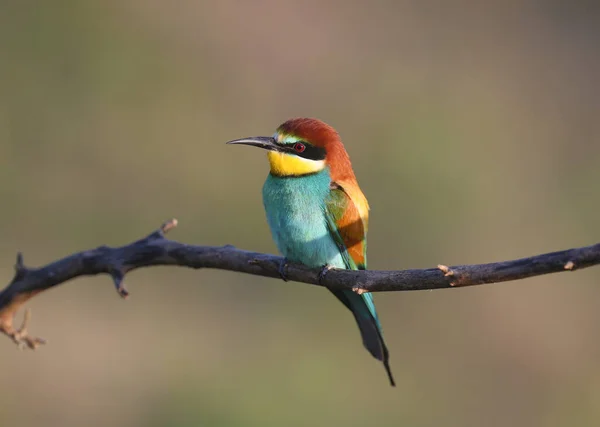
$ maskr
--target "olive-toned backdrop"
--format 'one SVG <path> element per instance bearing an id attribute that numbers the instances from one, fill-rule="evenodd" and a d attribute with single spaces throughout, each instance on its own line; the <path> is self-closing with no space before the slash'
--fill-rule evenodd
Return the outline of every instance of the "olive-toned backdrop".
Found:
<path id="1" fill-rule="evenodd" d="M 172 216 L 181 221 L 171 238 L 195 244 L 230 244 L 256 251 L 275 252 L 263 213 L 260 189 L 268 170 L 264 153 L 249 148 L 224 146 L 224 140 L 271 133 L 279 123 L 292 116 L 317 116 L 339 129 L 372 208 L 368 264 L 375 269 L 419 268 L 445 264 L 491 262 L 600 242 L 600 49 L 600 9 L 597 2 L 526 1 L 476 2 L 317 0 L 197 1 L 163 2 L 157 0 L 37 1 L 0 1 L 0 277 L 8 284 L 16 251 L 23 250 L 27 265 L 40 265 L 70 253 L 102 244 L 121 245 L 143 236 Z M 78 279 L 45 293 L 28 303 L 33 310 L 32 332 L 50 340 L 39 352 L 18 352 L 7 338 L 0 339 L 0 426 L 215 426 L 450 426 L 596 426 L 600 418 L 600 269 L 466 289 L 377 295 L 376 299 L 391 352 L 398 388 L 389 388 L 383 369 L 363 350 L 353 319 L 335 299 L 317 287 L 225 272 L 160 268 L 140 270 L 127 277 L 132 299 L 120 301 L 107 277 Z"/>

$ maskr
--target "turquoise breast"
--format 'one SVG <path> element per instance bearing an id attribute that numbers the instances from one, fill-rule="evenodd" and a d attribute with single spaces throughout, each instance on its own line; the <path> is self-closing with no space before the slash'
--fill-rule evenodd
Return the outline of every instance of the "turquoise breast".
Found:
<path id="1" fill-rule="evenodd" d="M 274 240 L 281 254 L 291 261 L 302 263 L 311 267 L 319 267 L 327 264 L 339 268 L 346 268 L 339 249 L 330 235 L 327 224 L 325 201 L 330 191 L 330 177 L 328 169 L 318 173 L 299 177 L 277 177 L 269 174 L 263 188 L 263 201 L 269 226 Z"/>

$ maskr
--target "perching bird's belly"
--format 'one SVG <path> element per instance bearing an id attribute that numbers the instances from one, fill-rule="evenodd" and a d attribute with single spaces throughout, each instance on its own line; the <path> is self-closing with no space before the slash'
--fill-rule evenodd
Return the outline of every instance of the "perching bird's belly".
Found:
<path id="1" fill-rule="evenodd" d="M 329 193 L 330 178 L 327 170 L 316 174 L 299 177 L 277 177 L 269 175 L 263 187 L 263 200 L 269 225 L 275 242 L 281 254 L 291 261 L 301 263 L 311 267 L 318 267 L 328 265 L 340 268 L 346 268 L 338 247 L 330 235 L 325 215 L 325 199 Z"/>

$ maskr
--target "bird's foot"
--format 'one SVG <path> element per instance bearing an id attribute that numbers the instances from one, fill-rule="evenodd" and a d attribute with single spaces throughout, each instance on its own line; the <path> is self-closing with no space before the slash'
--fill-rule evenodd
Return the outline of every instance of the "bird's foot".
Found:
<path id="1" fill-rule="evenodd" d="M 288 264 L 288 262 L 287 258 L 283 258 L 281 262 L 279 263 L 278 272 L 282 280 L 287 282 L 288 280 L 286 272 Z"/>
<path id="2" fill-rule="evenodd" d="M 318 278 L 318 284 L 322 286 L 323 286 L 323 280 L 324 280 L 326 275 L 330 270 L 334 268 L 333 266 L 327 264 L 325 265 L 324 265 L 322 269 L 319 273 Z"/>

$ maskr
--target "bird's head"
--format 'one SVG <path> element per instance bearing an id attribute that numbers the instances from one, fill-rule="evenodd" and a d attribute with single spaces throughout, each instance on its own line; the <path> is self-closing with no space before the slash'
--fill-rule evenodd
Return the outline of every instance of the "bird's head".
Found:
<path id="1" fill-rule="evenodd" d="M 329 125 L 317 119 L 307 118 L 295 118 L 287 121 L 279 126 L 273 136 L 253 137 L 239 139 L 227 142 L 230 144 L 240 144 L 258 147 L 268 150 L 268 157 L 272 174 L 278 176 L 302 176 L 319 172 L 329 167 L 332 180 L 355 179 L 348 155 L 337 132 Z"/>

